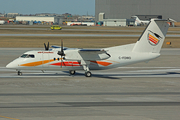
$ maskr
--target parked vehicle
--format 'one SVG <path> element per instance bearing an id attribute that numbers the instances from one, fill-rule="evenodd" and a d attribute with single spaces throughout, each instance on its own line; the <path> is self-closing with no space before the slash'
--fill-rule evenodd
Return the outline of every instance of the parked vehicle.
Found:
<path id="1" fill-rule="evenodd" d="M 54 26 L 51 26 L 51 30 L 61 30 L 63 28 L 61 27 L 56 25 L 52 25 Z"/>

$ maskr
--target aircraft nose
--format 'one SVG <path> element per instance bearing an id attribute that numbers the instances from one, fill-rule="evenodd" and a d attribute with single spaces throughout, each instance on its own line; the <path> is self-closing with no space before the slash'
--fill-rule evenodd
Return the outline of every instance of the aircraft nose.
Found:
<path id="1" fill-rule="evenodd" d="M 18 66 L 12 62 L 8 64 L 7 63 L 6 68 L 16 68 Z"/>

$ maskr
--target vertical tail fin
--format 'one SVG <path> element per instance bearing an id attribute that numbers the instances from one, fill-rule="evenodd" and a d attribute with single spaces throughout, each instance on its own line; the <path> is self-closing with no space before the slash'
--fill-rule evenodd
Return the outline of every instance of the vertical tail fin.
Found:
<path id="1" fill-rule="evenodd" d="M 137 26 L 141 25 L 141 20 L 136 16 L 132 16 L 131 18 L 135 20 L 135 25 Z"/>
<path id="2" fill-rule="evenodd" d="M 133 52 L 146 52 L 155 53 L 159 53 L 161 49 L 163 43 L 167 32 L 169 27 L 168 22 L 167 24 L 167 20 L 159 20 L 151 19 L 151 20 L 146 28 L 142 34 L 139 39 L 136 43 L 133 49 Z"/>
<path id="3" fill-rule="evenodd" d="M 136 16 L 135 17 L 135 22 L 138 22 L 136 23 L 141 24 L 141 20 Z"/>

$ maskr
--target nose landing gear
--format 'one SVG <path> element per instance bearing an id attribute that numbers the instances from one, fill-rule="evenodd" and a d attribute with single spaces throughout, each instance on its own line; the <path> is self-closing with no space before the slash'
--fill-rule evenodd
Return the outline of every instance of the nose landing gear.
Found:
<path id="1" fill-rule="evenodd" d="M 75 70 L 71 70 L 69 71 L 70 75 L 73 75 L 77 72 Z"/>
<path id="2" fill-rule="evenodd" d="M 22 72 L 18 71 L 17 75 L 18 74 L 20 77 L 22 74 Z"/>

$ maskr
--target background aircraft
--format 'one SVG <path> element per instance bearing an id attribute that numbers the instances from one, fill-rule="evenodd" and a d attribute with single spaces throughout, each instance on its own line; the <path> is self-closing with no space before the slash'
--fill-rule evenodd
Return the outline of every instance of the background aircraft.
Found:
<path id="1" fill-rule="evenodd" d="M 119 46 L 112 47 L 99 49 L 87 49 L 71 48 L 63 47 L 63 42 L 61 43 L 61 47 L 56 46 L 52 46 L 53 48 L 54 49 L 49 49 L 49 42 L 46 47 L 46 43 L 45 45 L 45 51 L 29 51 L 25 53 L 21 56 L 10 63 L 5 67 L 15 69 L 18 71 L 18 75 L 22 75 L 22 70 L 39 70 L 46 71 L 44 70 L 63 71 L 68 70 L 71 75 L 75 74 L 76 69 L 77 70 L 84 70 L 85 72 L 85 77 L 89 77 L 93 74 L 89 71 L 92 70 L 101 70 L 114 68 L 123 66 L 140 62 L 147 61 L 151 60 L 160 56 L 160 51 L 169 27 L 168 23 L 167 25 L 167 20 L 152 19 L 136 43 Z"/>
<path id="2" fill-rule="evenodd" d="M 135 19 L 135 25 L 138 26 L 142 25 L 146 25 L 151 21 L 147 20 L 140 20 L 137 16 L 133 16 L 130 18 Z"/>

